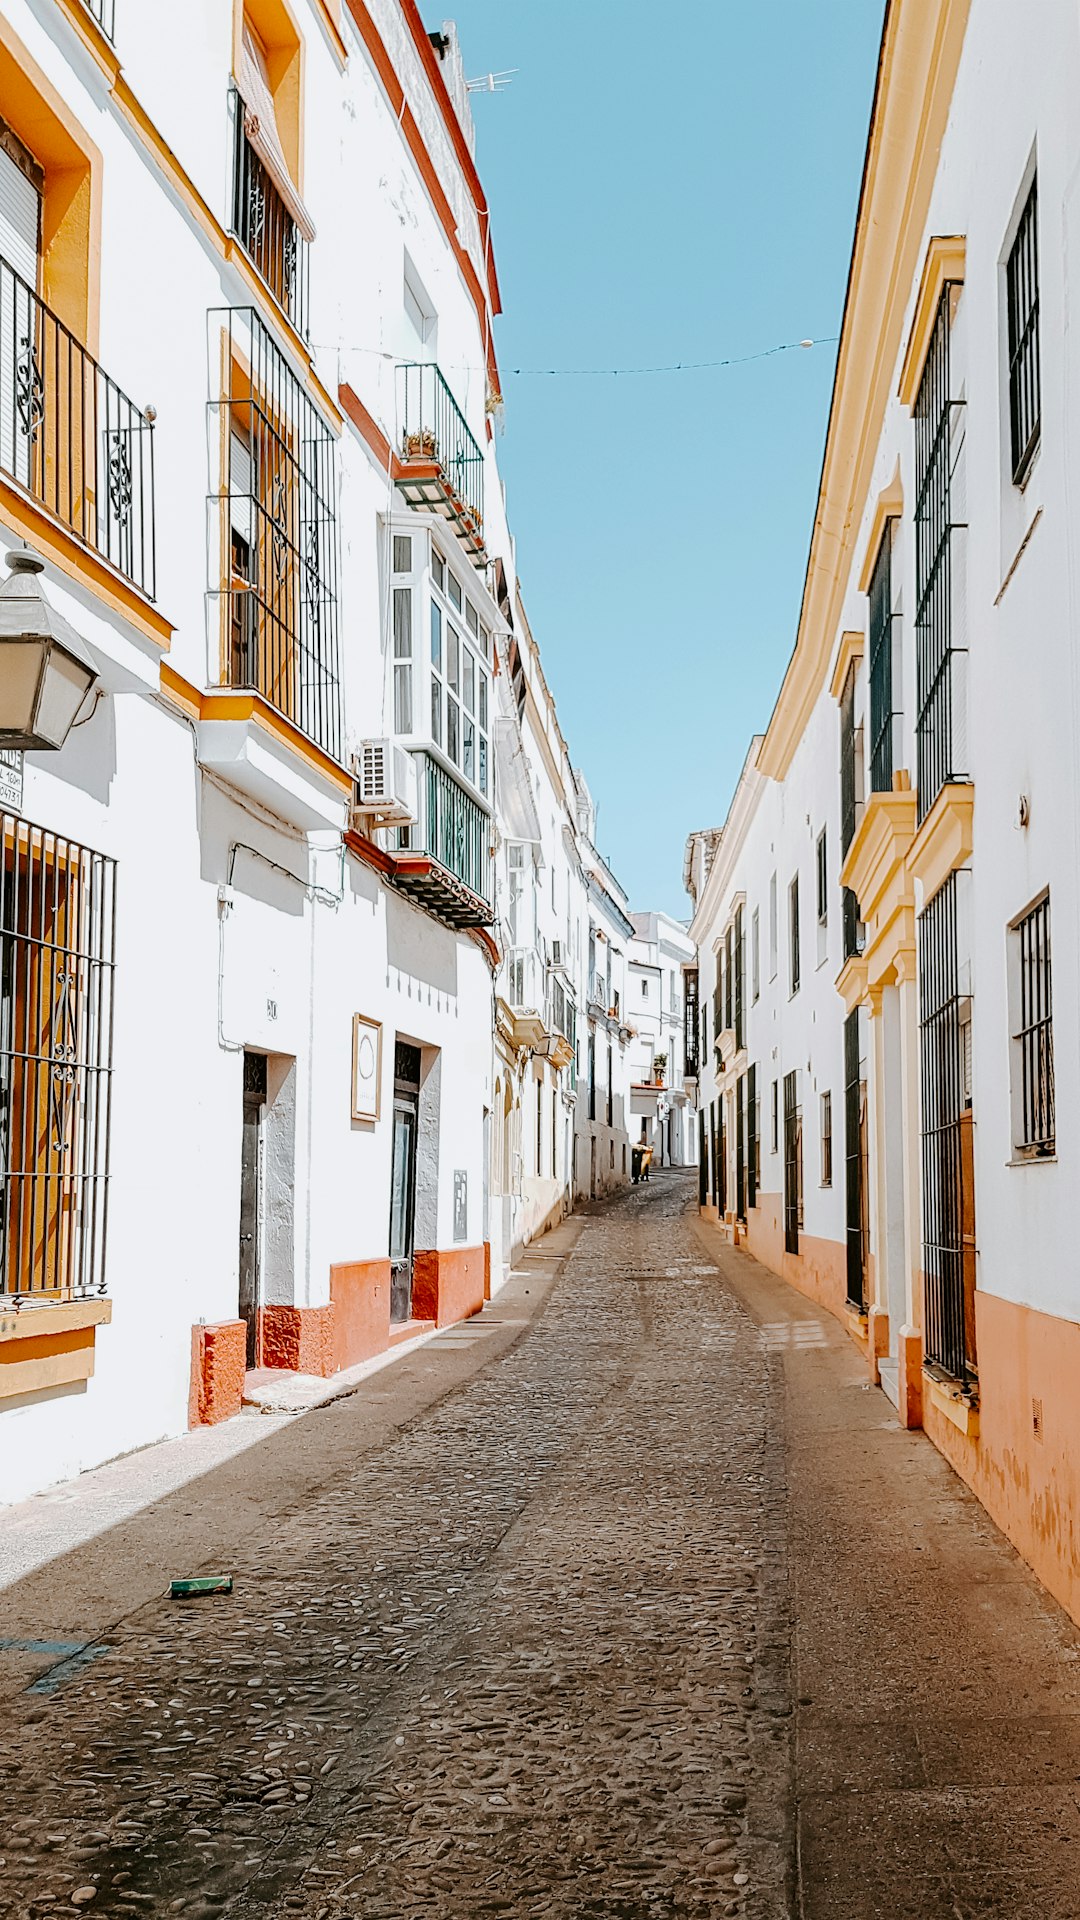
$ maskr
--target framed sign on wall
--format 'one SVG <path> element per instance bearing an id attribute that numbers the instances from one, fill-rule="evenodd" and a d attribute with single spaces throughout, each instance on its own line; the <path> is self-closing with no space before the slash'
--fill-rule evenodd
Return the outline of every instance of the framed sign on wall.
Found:
<path id="1" fill-rule="evenodd" d="M 352 1075 L 352 1120 L 377 1121 L 380 1113 L 381 1050 L 382 1027 L 381 1022 L 370 1020 L 356 1013 L 353 1020 Z"/>

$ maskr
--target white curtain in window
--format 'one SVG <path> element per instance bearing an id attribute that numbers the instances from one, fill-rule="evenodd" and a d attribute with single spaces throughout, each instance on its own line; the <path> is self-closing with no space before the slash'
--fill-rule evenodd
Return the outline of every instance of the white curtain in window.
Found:
<path id="1" fill-rule="evenodd" d="M 290 215 L 304 239 L 310 243 L 315 237 L 315 227 L 291 178 L 279 135 L 265 57 L 246 19 L 243 28 L 236 81 L 245 106 L 244 130 L 252 147 L 269 174 Z"/>

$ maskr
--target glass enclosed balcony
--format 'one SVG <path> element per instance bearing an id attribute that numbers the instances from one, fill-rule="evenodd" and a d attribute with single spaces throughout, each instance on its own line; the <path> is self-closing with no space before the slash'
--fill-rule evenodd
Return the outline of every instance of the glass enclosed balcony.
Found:
<path id="1" fill-rule="evenodd" d="M 397 830 L 394 852 L 397 885 L 438 918 L 456 927 L 487 926 L 494 921 L 493 830 L 491 817 L 433 754 L 421 751 L 413 753 L 417 769 L 417 822 Z"/>

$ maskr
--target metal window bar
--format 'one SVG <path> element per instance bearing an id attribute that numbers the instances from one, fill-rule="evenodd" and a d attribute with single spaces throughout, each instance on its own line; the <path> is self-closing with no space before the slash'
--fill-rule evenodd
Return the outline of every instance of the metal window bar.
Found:
<path id="1" fill-rule="evenodd" d="M 1015 930 L 1019 951 L 1020 995 L 1019 1000 L 1020 1022 L 1016 1035 L 1021 1065 L 1021 1110 L 1022 1136 L 1017 1146 L 1035 1155 L 1049 1155 L 1055 1148 L 1055 1099 L 1052 1016 L 1052 983 L 1050 926 L 1050 906 L 1049 895 L 1019 922 Z"/>
<path id="2" fill-rule="evenodd" d="M 408 836 L 401 844 L 428 854 L 483 903 L 490 906 L 494 897 L 494 879 L 491 849 L 492 831 L 489 817 L 459 783 L 433 756 L 421 752 L 414 755 L 418 768 L 419 819 L 415 825 L 402 831 Z"/>
<path id="3" fill-rule="evenodd" d="M 856 1009 L 845 1018 L 843 1036 L 844 1058 L 846 1274 L 847 1301 L 861 1313 L 865 1310 L 865 1248 L 863 1234 L 861 1073 L 860 1012 Z"/>
<path id="4" fill-rule="evenodd" d="M 216 310 L 210 317 L 224 335 L 225 397 L 209 404 L 221 430 L 211 438 L 221 465 L 218 493 L 211 496 L 218 509 L 220 578 L 227 607 L 222 683 L 257 692 L 335 759 L 343 758 L 343 729 L 338 636 L 335 447 L 332 433 L 253 308 Z"/>
<path id="5" fill-rule="evenodd" d="M 922 1212 L 925 1289 L 925 1347 L 927 1359 L 961 1382 L 969 1383 L 974 1375 L 974 1203 L 972 1179 L 971 1114 L 966 1096 L 958 944 L 958 892 L 955 872 L 925 908 L 919 919 Z"/>
<path id="6" fill-rule="evenodd" d="M 0 467 L 86 547 L 95 551 L 150 599 L 155 596 L 154 427 L 6 259 L 0 258 Z"/>
<path id="7" fill-rule="evenodd" d="M 827 1091 L 821 1094 L 820 1108 L 821 1122 L 821 1185 L 827 1187 L 832 1186 L 832 1101 L 831 1092 Z"/>
<path id="8" fill-rule="evenodd" d="M 828 875 L 827 832 L 823 829 L 819 835 L 816 844 L 816 911 L 819 925 L 826 925 L 828 916 Z"/>
<path id="9" fill-rule="evenodd" d="M 687 969 L 685 974 L 684 1023 L 685 1072 L 688 1077 L 697 1077 L 699 1070 L 699 980 L 698 969 Z"/>
<path id="10" fill-rule="evenodd" d="M 1008 259 L 1006 274 L 1008 329 L 1010 419 L 1012 482 L 1022 483 L 1039 443 L 1041 420 L 1041 386 L 1039 316 L 1040 304 L 1037 217 L 1037 184 L 1033 182 Z"/>
<path id="11" fill-rule="evenodd" d="M 872 793 L 892 791 L 895 758 L 894 747 L 897 713 L 893 635 L 892 541 L 895 522 L 891 519 L 886 522 L 869 588 L 870 785 Z"/>
<path id="12" fill-rule="evenodd" d="M 232 228 L 248 256 L 285 315 L 306 340 L 309 335 L 310 250 L 269 173 L 249 141 L 245 129 L 245 105 L 235 86 L 229 90 L 234 133 Z"/>
<path id="13" fill-rule="evenodd" d="M 916 633 L 918 817 L 922 821 L 942 787 L 959 772 L 954 763 L 958 716 L 954 710 L 953 585 L 953 525 L 951 507 L 954 418 L 961 403 L 952 399 L 950 356 L 951 309 L 955 288 L 946 283 L 940 301 L 927 359 L 914 409 L 916 464 Z"/>
<path id="14" fill-rule="evenodd" d="M 743 909 L 739 907 L 736 912 L 732 936 L 734 984 L 733 995 L 733 1010 L 735 1045 L 736 1052 L 740 1052 L 745 1044 L 744 1021 L 745 991 L 745 938 Z"/>
<path id="15" fill-rule="evenodd" d="M 859 954 L 863 948 L 863 931 L 857 895 L 851 888 L 844 888 L 842 898 L 842 918 L 843 956 L 844 962 Z"/>
<path id="16" fill-rule="evenodd" d="M 801 974 L 800 922 L 799 913 L 799 880 L 797 874 L 789 886 L 789 905 L 790 991 L 793 996 L 799 989 Z"/>
<path id="17" fill-rule="evenodd" d="M 857 735 L 855 720 L 855 667 L 853 663 L 849 668 L 844 684 L 840 706 L 841 833 L 841 855 L 846 855 L 854 837 L 858 820 Z"/>
<path id="18" fill-rule="evenodd" d="M 746 1217 L 746 1116 L 745 1112 L 746 1078 L 745 1074 L 738 1079 L 735 1092 L 736 1126 L 736 1209 L 738 1221 L 745 1222 Z"/>
<path id="19" fill-rule="evenodd" d="M 729 926 L 725 935 L 724 948 L 724 1031 L 734 1031 L 735 976 L 734 963 L 734 939 L 733 928 Z"/>
<path id="20" fill-rule="evenodd" d="M 785 1251 L 795 1254 L 799 1252 L 799 1230 L 801 1207 L 801 1181 L 798 1163 L 800 1145 L 797 1070 L 793 1070 L 784 1076 L 784 1209 Z"/>
<path id="21" fill-rule="evenodd" d="M 757 1073 L 756 1064 L 748 1067 L 746 1079 L 747 1109 L 747 1209 L 755 1208 L 757 1204 L 758 1133 L 757 1092 Z"/>
<path id="22" fill-rule="evenodd" d="M 104 1294 L 109 1181 L 115 925 L 115 861 L 11 813 L 3 813 L 0 879 L 0 1296 L 18 1306 Z"/>
<path id="23" fill-rule="evenodd" d="M 110 41 L 115 41 L 115 0 L 83 0 L 86 10 L 97 23 L 103 32 Z"/>
<path id="24" fill-rule="evenodd" d="M 406 363 L 398 369 L 402 385 L 401 450 L 404 460 L 438 465 L 454 502 L 464 510 L 478 531 L 482 531 L 484 512 L 484 461 L 482 452 L 439 368 L 433 363 Z"/>
<path id="25" fill-rule="evenodd" d="M 718 1105 L 717 1153 L 718 1179 L 718 1209 L 721 1215 L 726 1215 L 728 1204 L 728 1142 L 724 1101 L 722 1097 Z"/>
<path id="26" fill-rule="evenodd" d="M 706 1129 L 706 1118 L 703 1108 L 698 1115 L 699 1195 L 699 1206 L 703 1208 L 708 1204 L 709 1183 L 708 1152 Z"/>

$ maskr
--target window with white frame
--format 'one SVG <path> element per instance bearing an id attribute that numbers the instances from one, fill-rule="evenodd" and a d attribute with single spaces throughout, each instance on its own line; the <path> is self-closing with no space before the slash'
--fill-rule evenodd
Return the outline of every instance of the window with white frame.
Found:
<path id="1" fill-rule="evenodd" d="M 777 877 L 775 871 L 770 878 L 769 911 L 769 976 L 770 982 L 776 978 L 778 967 L 778 900 Z"/>
<path id="2" fill-rule="evenodd" d="M 759 911 L 756 907 L 753 912 L 751 926 L 751 963 L 752 985 L 752 999 L 755 1003 L 760 996 L 760 918 Z"/>
<path id="3" fill-rule="evenodd" d="M 445 556 L 424 538 L 394 533 L 392 540 L 391 634 L 395 733 L 421 740 L 429 738 L 469 785 L 485 798 L 491 798 L 492 636 L 477 605 Z"/>
<path id="4" fill-rule="evenodd" d="M 1013 1149 L 1016 1159 L 1042 1158 L 1054 1155 L 1056 1144 L 1055 1095 L 1053 1047 L 1050 898 L 1047 892 L 1010 926 L 1008 975 L 1012 1068 Z"/>

